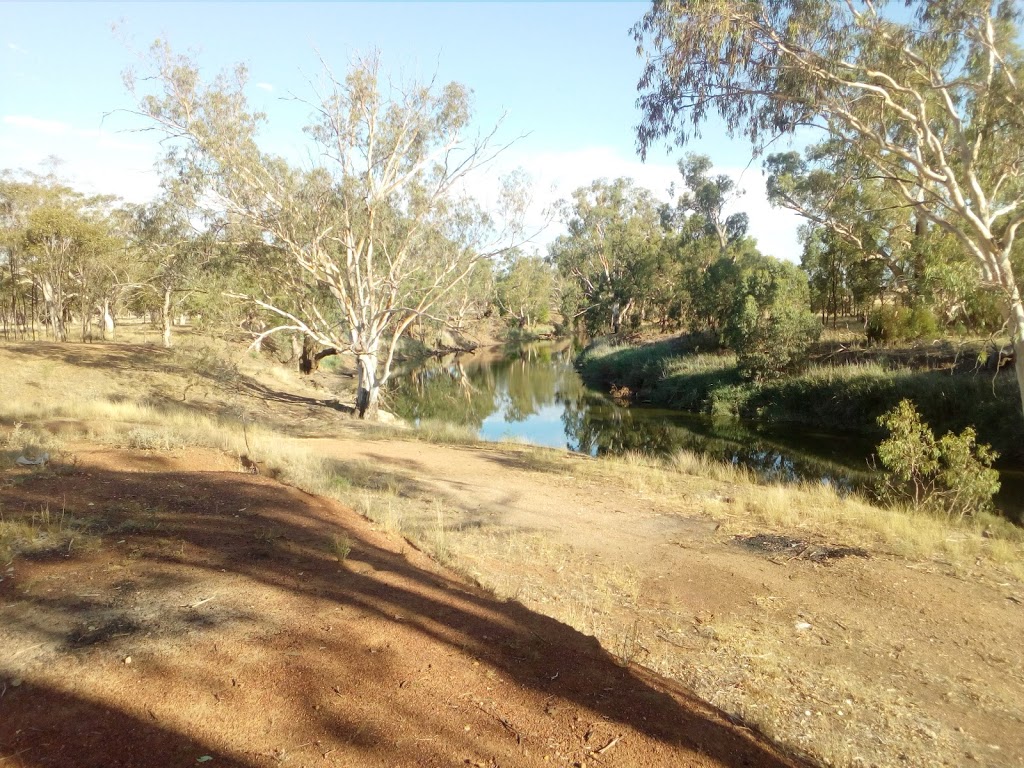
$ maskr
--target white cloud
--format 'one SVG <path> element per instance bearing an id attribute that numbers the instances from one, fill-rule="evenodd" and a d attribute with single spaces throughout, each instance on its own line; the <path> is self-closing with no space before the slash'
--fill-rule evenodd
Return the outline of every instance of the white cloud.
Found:
<path id="1" fill-rule="evenodd" d="M 532 177 L 534 200 L 528 219 L 528 229 L 537 229 L 545 222 L 543 211 L 552 207 L 558 200 L 566 198 L 577 188 L 588 185 L 596 179 L 632 178 L 639 186 L 651 190 L 659 199 L 668 200 L 668 187 L 674 183 L 678 191 L 682 184 L 682 179 L 675 163 L 644 163 L 633 157 L 625 157 L 608 147 L 591 147 L 565 152 L 529 152 L 512 148 L 496 162 L 495 174 L 483 174 L 468 185 L 471 192 L 484 201 L 493 196 L 497 185 L 495 176 L 520 166 Z M 746 193 L 733 203 L 727 212 L 746 211 L 750 220 L 749 234 L 757 240 L 761 252 L 793 261 L 799 261 L 800 250 L 796 230 L 802 220 L 790 211 L 773 208 L 768 201 L 765 192 L 765 177 L 758 168 L 716 168 L 715 172 L 729 174 Z M 542 250 L 565 230 L 560 222 L 554 219 L 534 241 Z"/>
<path id="2" fill-rule="evenodd" d="M 254 85 L 260 89 L 269 92 L 274 92 L 274 87 L 272 84 L 264 82 L 258 82 Z"/>
<path id="3" fill-rule="evenodd" d="M 130 137 L 102 128 L 81 128 L 64 122 L 21 115 L 7 115 L 0 119 L 0 168 L 39 169 L 48 157 L 58 157 L 62 162 L 57 172 L 76 187 L 87 193 L 113 194 L 133 202 L 143 202 L 157 194 L 159 179 L 152 165 L 160 150 L 154 137 L 132 133 Z"/>
<path id="4" fill-rule="evenodd" d="M 22 128 L 52 136 L 67 134 L 71 131 L 71 126 L 65 123 L 59 121 L 42 119 L 24 115 L 8 115 L 3 117 L 2 122 L 6 125 L 10 125 L 18 128 Z"/>
<path id="5" fill-rule="evenodd" d="M 25 48 L 13 42 L 8 42 L 7 45 L 8 49 L 17 53 L 23 54 L 27 54 L 28 52 Z"/>

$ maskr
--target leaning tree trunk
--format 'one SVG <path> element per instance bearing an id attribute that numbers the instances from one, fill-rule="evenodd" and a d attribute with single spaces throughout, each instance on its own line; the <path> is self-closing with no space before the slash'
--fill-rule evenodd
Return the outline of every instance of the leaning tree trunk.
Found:
<path id="1" fill-rule="evenodd" d="M 356 400 L 356 410 L 361 419 L 376 420 L 378 413 L 378 403 L 380 386 L 377 379 L 378 356 L 374 353 L 364 353 L 357 355 L 357 372 L 358 384 Z"/>
<path id="2" fill-rule="evenodd" d="M 172 319 L 171 315 L 172 305 L 172 293 L 170 288 L 164 288 L 162 315 L 163 339 L 163 345 L 166 349 L 171 347 L 171 333 Z"/>

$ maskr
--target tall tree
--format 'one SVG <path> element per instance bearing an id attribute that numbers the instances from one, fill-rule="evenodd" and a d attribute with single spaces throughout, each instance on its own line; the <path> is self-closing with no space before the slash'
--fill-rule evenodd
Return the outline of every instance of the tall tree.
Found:
<path id="1" fill-rule="evenodd" d="M 726 215 L 725 208 L 744 193 L 736 188 L 735 181 L 726 174 L 710 175 L 713 165 L 709 156 L 689 153 L 677 163 L 686 187 L 677 204 L 677 208 L 681 213 L 698 215 L 702 220 L 706 233 L 717 238 L 720 255 L 725 256 L 730 246 L 745 237 L 749 224 L 748 215 L 742 212 Z"/>
<path id="2" fill-rule="evenodd" d="M 1024 220 L 1024 63 L 1017 43 L 1021 28 L 1021 5 L 1011 0 L 908 0 L 906 10 L 870 0 L 769 0 L 757 3 L 735 0 L 657 0 L 633 30 L 648 59 L 639 87 L 643 120 L 637 131 L 641 152 L 668 135 L 683 143 L 696 133 L 707 116 L 717 112 L 731 134 L 746 136 L 759 151 L 777 136 L 803 125 L 816 125 L 845 142 L 874 169 L 875 175 L 908 206 L 958 239 L 971 256 L 986 286 L 1001 296 L 1009 318 L 1022 406 L 1024 402 L 1024 306 L 1011 259 L 1017 232 Z"/>
<path id="3" fill-rule="evenodd" d="M 517 251 L 510 255 L 495 283 L 495 299 L 502 315 L 519 327 L 524 328 L 534 322 L 547 322 L 550 318 L 550 313 L 554 291 L 554 273 L 550 265 L 536 254 L 530 255 Z"/>
<path id="4" fill-rule="evenodd" d="M 622 324 L 645 298 L 654 274 L 661 234 L 660 212 L 651 191 L 638 188 L 631 179 L 620 178 L 610 182 L 602 178 L 573 192 L 572 203 L 564 203 L 563 218 L 569 231 L 556 239 L 549 249 L 551 258 L 561 274 L 573 287 L 574 307 L 563 306 L 563 316 L 584 316 L 589 330 L 618 332 Z"/>
<path id="5" fill-rule="evenodd" d="M 195 64 L 158 41 L 152 48 L 154 78 L 139 82 L 156 86 L 156 93 L 139 94 L 139 109 L 173 140 L 167 159 L 195 203 L 225 216 L 240 230 L 249 231 L 258 289 L 241 297 L 277 317 L 277 323 L 256 338 L 279 332 L 299 332 L 315 342 L 355 356 L 358 376 L 357 409 L 362 417 L 376 416 L 379 392 L 388 379 L 398 344 L 413 322 L 426 315 L 484 259 L 502 251 L 513 237 L 525 202 L 518 185 L 505 185 L 494 217 L 460 193 L 465 177 L 494 156 L 493 140 L 497 129 L 471 136 L 471 93 L 458 83 L 387 85 L 376 57 L 364 58 L 339 80 L 325 67 L 325 91 L 309 103 L 314 120 L 305 133 L 314 142 L 312 167 L 300 167 L 260 149 L 257 130 L 266 119 L 249 109 L 244 92 L 247 74 L 242 66 L 205 84 Z M 498 216 L 511 223 L 510 229 L 494 225 Z"/>
<path id="6" fill-rule="evenodd" d="M 214 232 L 198 230 L 190 220 L 184 207 L 168 197 L 130 208 L 130 226 L 135 255 L 144 267 L 140 285 L 155 297 L 161 319 L 163 346 L 171 348 L 173 319 L 190 292 L 196 290 L 204 266 L 212 257 Z"/>

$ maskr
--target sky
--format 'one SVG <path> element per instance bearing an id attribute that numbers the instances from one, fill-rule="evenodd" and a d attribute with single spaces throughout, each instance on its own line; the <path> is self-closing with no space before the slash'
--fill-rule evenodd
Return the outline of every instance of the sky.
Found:
<path id="1" fill-rule="evenodd" d="M 635 150 L 636 86 L 643 65 L 628 31 L 648 7 L 642 2 L 508 3 L 271 3 L 50 3 L 0 2 L 0 168 L 39 170 L 50 156 L 60 158 L 59 173 L 83 191 L 115 194 L 135 203 L 152 198 L 158 189 L 158 138 L 132 110 L 133 103 L 121 77 L 126 68 L 144 68 L 143 53 L 156 38 L 166 39 L 176 51 L 193 53 L 207 77 L 243 61 L 251 77 L 246 93 L 253 107 L 268 113 L 264 147 L 287 157 L 302 158 L 306 141 L 301 131 L 309 110 L 292 97 L 310 98 L 324 58 L 338 74 L 359 55 L 378 50 L 385 69 L 405 79 L 462 82 L 474 91 L 474 113 L 480 127 L 490 127 L 505 114 L 498 138 L 515 143 L 473 184 L 496 187 L 499 174 L 520 167 L 531 177 L 534 203 L 530 222 L 540 228 L 545 208 L 595 179 L 627 176 L 666 200 L 669 184 L 681 182 L 676 164 L 686 150 L 709 155 L 718 170 L 734 176 L 745 193 L 734 209 L 746 211 L 762 252 L 799 261 L 795 214 L 768 206 L 763 175 L 746 142 L 727 139 L 721 125 L 708 125 L 702 137 L 684 148 L 656 146 L 642 163 Z M 562 229 L 555 219 L 534 240 L 541 251 Z"/>

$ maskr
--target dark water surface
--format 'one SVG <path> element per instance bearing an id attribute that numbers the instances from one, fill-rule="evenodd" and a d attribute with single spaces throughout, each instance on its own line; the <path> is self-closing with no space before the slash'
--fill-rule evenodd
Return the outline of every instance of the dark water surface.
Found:
<path id="1" fill-rule="evenodd" d="M 747 467 L 769 480 L 792 481 L 809 480 L 832 484 L 843 490 L 870 484 L 875 474 L 869 463 L 875 442 L 869 438 L 817 432 L 788 426 L 765 425 L 642 406 L 621 407 L 605 394 L 587 388 L 573 367 L 574 347 L 568 342 L 447 356 L 395 376 L 389 386 L 389 408 L 408 421 L 435 420 L 471 427 L 485 440 L 513 439 L 600 456 L 636 452 L 663 456 L 684 449 Z M 1005 469 L 1001 471 L 1003 489 L 996 501 L 1006 514 L 1019 521 L 1024 510 L 1024 473 Z"/>

